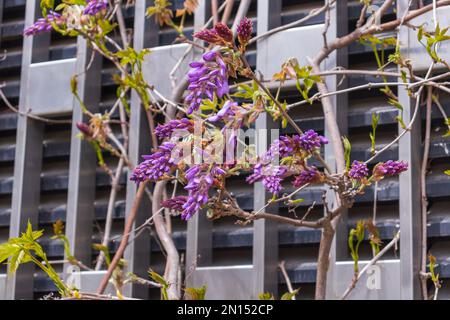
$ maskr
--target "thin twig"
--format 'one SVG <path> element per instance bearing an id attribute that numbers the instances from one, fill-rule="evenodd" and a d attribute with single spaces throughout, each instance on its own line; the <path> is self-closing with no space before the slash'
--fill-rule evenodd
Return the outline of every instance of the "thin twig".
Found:
<path id="1" fill-rule="evenodd" d="M 285 261 L 281 261 L 278 266 L 279 266 L 280 269 L 286 282 L 286 283 L 289 293 L 293 293 L 294 291 L 291 281 L 285 267 Z M 293 295 L 291 299 L 292 300 L 296 300 L 295 295 Z"/>
<path id="2" fill-rule="evenodd" d="M 99 287 L 97 290 L 97 294 L 103 294 L 108 284 L 110 278 L 117 265 L 122 257 L 125 250 L 128 242 L 129 234 L 135 221 L 140 204 L 146 187 L 146 182 L 141 182 L 139 186 L 132 206 L 126 223 L 123 231 L 124 236 L 122 239 L 118 249 L 113 258 L 104 277 L 103 277 Z"/>
<path id="3" fill-rule="evenodd" d="M 216 24 L 219 22 L 218 9 L 218 4 L 217 0 L 211 0 L 211 8 L 213 20 L 213 23 Z"/>
<path id="4" fill-rule="evenodd" d="M 224 11 L 223 13 L 221 22 L 225 24 L 227 24 L 232 12 L 235 0 L 226 0 L 226 2 L 224 2 L 225 6 Z"/>
<path id="5" fill-rule="evenodd" d="M 21 111 L 10 103 L 8 99 L 1 88 L 0 86 L 0 96 L 3 101 L 8 108 L 14 112 L 22 116 L 28 117 L 28 118 L 39 121 L 49 124 L 71 124 L 73 120 L 55 120 L 35 115 L 31 113 Z"/>
<path id="6" fill-rule="evenodd" d="M 359 272 L 357 277 L 353 279 L 351 283 L 344 293 L 340 299 L 345 300 L 355 287 L 360 278 L 365 274 L 367 270 L 379 260 L 389 249 L 395 245 L 396 245 L 400 238 L 400 231 L 398 231 L 396 235 L 394 237 L 377 255 L 365 265 L 363 269 Z"/>
<path id="7" fill-rule="evenodd" d="M 431 125 L 432 94 L 432 87 L 428 87 L 426 107 L 426 113 L 424 146 L 422 162 L 421 167 L 421 209 L 421 272 L 424 273 L 426 272 L 427 259 L 427 210 L 428 206 L 426 182 L 429 152 L 430 147 Z M 422 299 L 427 300 L 428 299 L 427 280 L 425 277 L 420 277 L 421 281 L 422 295 Z"/>
<path id="8" fill-rule="evenodd" d="M 275 28 L 272 29 L 264 33 L 253 38 L 249 41 L 249 44 L 252 44 L 262 39 L 270 36 L 279 32 L 287 30 L 301 25 L 311 19 L 319 15 L 326 10 L 331 5 L 335 2 L 335 0 L 331 0 L 330 3 L 323 6 L 317 9 L 314 9 L 310 11 L 308 15 L 300 19 L 285 25 Z"/>

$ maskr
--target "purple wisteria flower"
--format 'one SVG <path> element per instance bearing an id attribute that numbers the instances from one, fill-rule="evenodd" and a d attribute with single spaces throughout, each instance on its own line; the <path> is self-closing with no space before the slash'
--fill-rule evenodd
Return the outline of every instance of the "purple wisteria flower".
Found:
<path id="1" fill-rule="evenodd" d="M 195 111 L 200 107 L 202 100 L 205 95 L 209 100 L 214 100 L 214 92 L 219 99 L 229 92 L 229 88 L 227 74 L 227 67 L 219 52 L 215 51 L 209 51 L 203 55 L 203 62 L 194 62 L 190 63 L 190 67 L 194 69 L 188 73 L 189 83 L 188 90 L 190 90 L 190 94 L 185 98 L 185 102 L 190 104 L 187 113 L 190 114 Z"/>
<path id="2" fill-rule="evenodd" d="M 299 142 L 299 138 L 300 138 L 297 134 L 292 137 L 286 136 L 282 136 L 278 139 L 273 142 L 270 147 L 268 153 L 268 155 L 274 157 L 272 156 L 278 155 L 283 158 L 289 156 L 291 156 L 294 152 L 299 150 L 300 147 Z"/>
<path id="3" fill-rule="evenodd" d="M 186 130 L 190 131 L 192 130 L 194 125 L 193 125 L 192 121 L 186 118 L 181 119 L 170 120 L 167 124 L 159 124 L 155 129 L 155 133 L 158 137 L 162 139 L 165 138 L 170 138 L 175 131 L 178 130 Z"/>
<path id="4" fill-rule="evenodd" d="M 324 144 L 328 143 L 328 141 L 325 137 L 321 136 L 313 130 L 309 130 L 300 136 L 299 135 L 287 136 L 282 136 L 278 139 L 273 142 L 270 147 L 268 153 L 267 151 L 267 156 L 272 157 L 278 155 L 282 158 L 290 156 L 300 151 L 305 151 L 310 152 Z"/>
<path id="5" fill-rule="evenodd" d="M 263 166 L 261 163 L 257 163 L 253 168 L 253 173 L 246 178 L 246 182 L 250 184 L 260 181 L 264 178 L 264 176 L 262 172 L 263 168 Z"/>
<path id="6" fill-rule="evenodd" d="M 194 34 L 194 37 L 212 44 L 220 45 L 229 44 L 233 41 L 233 34 L 231 30 L 227 25 L 219 22 L 212 29 L 208 29 L 202 30 Z"/>
<path id="7" fill-rule="evenodd" d="M 47 16 L 46 18 L 41 18 L 36 21 L 33 25 L 27 28 L 23 31 L 24 36 L 31 36 L 46 32 L 48 32 L 52 30 L 52 24 L 50 23 L 54 22 L 59 25 L 59 24 L 63 24 L 64 20 L 60 14 L 55 12 L 51 11 Z"/>
<path id="8" fill-rule="evenodd" d="M 298 188 L 308 183 L 318 182 L 316 181 L 320 180 L 320 174 L 318 170 L 314 167 L 310 167 L 312 168 L 305 168 L 305 169 L 301 171 L 299 175 L 295 177 L 295 181 L 294 179 L 293 184 L 296 188 Z"/>
<path id="9" fill-rule="evenodd" d="M 187 196 L 175 196 L 174 198 L 168 199 L 161 202 L 161 205 L 166 208 L 179 212 L 183 211 L 183 205 L 187 202 L 188 198 Z"/>
<path id="10" fill-rule="evenodd" d="M 318 148 L 322 147 L 320 146 L 328 143 L 328 139 L 320 135 L 316 132 L 313 130 L 309 130 L 300 136 L 299 140 L 299 144 L 302 149 L 306 151 L 310 152 L 317 148 Z"/>
<path id="11" fill-rule="evenodd" d="M 287 168 L 283 166 L 277 166 L 272 169 L 269 175 L 265 175 L 262 180 L 262 182 L 266 190 L 273 194 L 277 194 L 282 190 L 282 186 L 281 183 L 287 171 Z"/>
<path id="12" fill-rule="evenodd" d="M 88 137 L 92 137 L 92 132 L 89 126 L 89 125 L 86 124 L 82 122 L 77 122 L 76 125 L 77 127 L 84 136 Z"/>
<path id="13" fill-rule="evenodd" d="M 251 20 L 246 17 L 244 17 L 240 22 L 237 28 L 237 33 L 239 42 L 243 45 L 246 45 L 250 39 L 253 31 L 252 24 Z"/>
<path id="14" fill-rule="evenodd" d="M 253 170 L 253 174 L 252 174 L 246 178 L 246 181 L 251 184 L 262 180 L 263 186 L 264 184 L 265 189 L 274 194 L 278 194 L 282 189 L 281 183 L 285 177 L 287 172 L 287 167 L 283 166 L 263 166 L 260 162 L 254 166 Z"/>
<path id="15" fill-rule="evenodd" d="M 149 180 L 157 180 L 170 171 L 175 164 L 175 160 L 171 156 L 172 151 L 176 145 L 174 143 L 164 142 L 158 149 L 155 153 L 148 155 L 143 155 L 144 161 L 137 166 L 134 170 L 131 175 L 130 180 L 137 182 L 137 183 L 142 182 Z"/>
<path id="16" fill-rule="evenodd" d="M 233 108 L 233 107 L 237 107 L 239 105 L 237 103 L 230 100 L 227 100 L 224 104 L 220 111 L 218 112 L 214 115 L 209 117 L 208 120 L 210 122 L 215 122 L 219 121 L 223 119 L 232 118 L 235 114 Z"/>
<path id="17" fill-rule="evenodd" d="M 83 14 L 88 15 L 95 15 L 99 12 L 103 10 L 106 10 L 108 5 L 108 1 L 106 0 L 89 0 L 86 7 L 83 12 Z"/>
<path id="18" fill-rule="evenodd" d="M 202 165 L 196 165 L 187 170 L 185 176 L 188 182 L 184 189 L 188 191 L 188 196 L 186 202 L 182 206 L 183 210 L 181 214 L 182 219 L 187 220 L 189 219 L 196 213 L 207 203 L 209 199 L 208 192 L 210 188 L 214 182 L 214 177 L 216 177 L 225 174 L 225 172 L 222 168 L 215 166 L 205 173 Z"/>
<path id="19" fill-rule="evenodd" d="M 381 162 L 376 165 L 373 170 L 373 177 L 377 180 L 381 179 L 385 176 L 392 176 L 400 174 L 402 172 L 406 171 L 408 168 L 408 163 L 405 161 L 397 161 L 389 160 L 385 162 Z"/>
<path id="20" fill-rule="evenodd" d="M 231 30 L 226 24 L 220 22 L 216 24 L 214 28 L 219 36 L 226 42 L 232 42 L 233 40 L 233 34 Z"/>
<path id="21" fill-rule="evenodd" d="M 353 162 L 349 171 L 349 176 L 354 179 L 356 180 L 360 180 L 367 177 L 367 176 L 369 172 L 367 165 L 363 162 L 362 162 L 355 160 Z"/>

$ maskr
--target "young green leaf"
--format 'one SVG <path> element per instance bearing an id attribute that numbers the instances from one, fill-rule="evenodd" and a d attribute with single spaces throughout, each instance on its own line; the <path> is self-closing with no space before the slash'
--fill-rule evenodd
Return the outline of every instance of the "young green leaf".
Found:
<path id="1" fill-rule="evenodd" d="M 351 144 L 347 137 L 343 136 L 342 138 L 344 149 L 344 155 L 346 163 L 346 170 L 348 171 L 350 167 L 350 160 L 351 148 Z"/>
<path id="2" fill-rule="evenodd" d="M 207 287 L 205 284 L 204 286 L 203 286 L 199 288 L 186 288 L 185 290 L 188 300 L 205 300 L 205 298 Z"/>
<path id="3" fill-rule="evenodd" d="M 372 124 L 371 122 L 372 128 L 372 132 L 369 133 L 369 134 L 371 141 L 371 153 L 374 154 L 376 150 L 375 151 L 376 143 L 376 131 L 380 117 L 378 114 L 374 113 L 372 113 Z"/>
<path id="4" fill-rule="evenodd" d="M 274 296 L 270 293 L 268 292 L 263 293 L 259 294 L 258 298 L 260 299 L 258 300 L 274 300 Z"/>
<path id="5" fill-rule="evenodd" d="M 283 300 L 292 300 L 292 298 L 296 296 L 298 293 L 300 289 L 300 288 L 293 290 L 293 292 L 287 292 L 282 295 L 280 299 Z"/>

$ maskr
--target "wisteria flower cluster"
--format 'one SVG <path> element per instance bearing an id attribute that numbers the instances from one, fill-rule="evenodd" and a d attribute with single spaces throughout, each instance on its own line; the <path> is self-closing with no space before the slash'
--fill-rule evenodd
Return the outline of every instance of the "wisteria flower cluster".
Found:
<path id="1" fill-rule="evenodd" d="M 101 11 L 103 11 L 107 9 L 108 5 L 108 1 L 106 0 L 89 0 L 83 12 L 84 14 L 89 15 L 95 15 Z"/>
<path id="2" fill-rule="evenodd" d="M 41 33 L 48 32 L 52 30 L 52 22 L 56 23 L 58 25 L 64 23 L 64 20 L 60 14 L 56 12 L 50 11 L 52 12 L 48 13 L 46 18 L 40 18 L 31 26 L 25 29 L 23 33 L 26 36 L 33 36 Z"/>
<path id="3" fill-rule="evenodd" d="M 291 175 L 297 175 L 293 182 L 294 187 L 299 187 L 307 183 L 319 182 L 323 179 L 321 173 L 314 167 L 308 167 L 305 162 L 306 158 L 310 156 L 312 152 L 314 152 L 324 144 L 328 143 L 328 140 L 313 130 L 309 130 L 301 135 L 286 136 L 282 136 L 271 144 L 269 150 L 258 159 L 258 163 L 253 167 L 253 173 L 245 179 L 249 183 L 262 182 L 267 191 L 274 194 L 278 194 L 282 189 L 282 184 L 283 179 Z M 272 163 L 278 155 L 283 163 L 283 158 L 290 157 L 292 161 L 289 166 L 283 165 L 279 166 Z"/>
<path id="4" fill-rule="evenodd" d="M 85 5 L 80 4 L 72 5 L 65 4 L 60 13 L 50 10 L 46 17 L 40 18 L 31 26 L 25 29 L 23 33 L 26 36 L 32 36 L 51 31 L 53 27 L 51 23 L 55 23 L 59 27 L 65 25 L 67 30 L 73 30 L 74 28 L 78 28 L 84 23 L 88 22 L 90 16 L 98 16 L 105 13 L 108 7 L 108 0 L 87 0 Z"/>
<path id="5" fill-rule="evenodd" d="M 402 172 L 406 171 L 408 168 L 408 163 L 405 161 L 399 161 L 389 160 L 385 162 L 381 162 L 376 165 L 375 166 L 373 170 L 373 176 L 375 180 L 379 180 L 383 178 L 384 177 L 394 176 L 399 174 Z"/>
<path id="6" fill-rule="evenodd" d="M 293 155 L 295 153 L 299 153 L 303 155 L 303 157 L 312 153 L 316 151 L 323 145 L 328 143 L 328 139 L 320 135 L 313 130 L 309 130 L 300 135 L 293 135 L 292 137 L 286 136 L 282 136 L 278 139 L 274 141 L 269 148 L 268 155 L 272 157 L 278 155 L 282 158 Z"/>
<path id="7" fill-rule="evenodd" d="M 244 17 L 239 24 L 237 28 L 237 33 L 239 42 L 243 45 L 247 44 L 251 38 L 251 37 L 253 30 L 252 24 L 251 20 L 246 17 Z"/>
<path id="8" fill-rule="evenodd" d="M 194 126 L 193 122 L 190 120 L 186 118 L 181 118 L 183 119 L 178 119 L 172 120 L 165 124 L 160 124 L 155 128 L 155 132 L 156 136 L 162 139 L 171 137 L 178 131 L 182 132 L 183 131 L 192 131 Z"/>
<path id="9" fill-rule="evenodd" d="M 226 24 L 218 22 L 212 29 L 206 29 L 201 31 L 194 34 L 194 37 L 198 38 L 211 44 L 220 45 L 225 45 L 233 47 L 233 33 Z M 244 17 L 240 22 L 237 28 L 237 37 L 240 44 L 244 46 L 247 44 L 251 37 L 253 30 L 252 24 L 251 20 L 246 17 Z"/>
<path id="10" fill-rule="evenodd" d="M 162 206 L 181 213 L 182 219 L 187 220 L 191 218 L 195 214 L 209 201 L 209 191 L 216 180 L 221 178 L 226 172 L 218 166 L 209 167 L 202 164 L 193 166 L 185 172 L 185 178 L 188 182 L 184 189 L 188 192 L 188 196 L 177 196 L 171 199 L 166 200 L 162 202 Z"/>
<path id="11" fill-rule="evenodd" d="M 189 80 L 188 90 L 191 92 L 185 99 L 186 103 L 189 103 L 189 107 L 187 113 L 191 114 L 199 108 L 205 95 L 210 100 L 214 100 L 214 94 L 216 94 L 219 99 L 229 92 L 229 89 L 226 65 L 218 51 L 211 51 L 204 54 L 202 62 L 193 62 L 189 64 L 192 69 L 188 74 Z"/>
<path id="12" fill-rule="evenodd" d="M 183 210 L 181 214 L 182 219 L 187 220 L 191 218 L 196 213 L 207 203 L 209 198 L 208 194 L 209 190 L 213 184 L 215 179 L 227 173 L 217 165 L 205 171 L 203 170 L 205 166 L 203 165 L 196 165 L 187 170 L 185 176 L 188 182 L 184 189 L 188 191 L 188 196 L 186 202 L 182 205 Z"/>
<path id="13" fill-rule="evenodd" d="M 318 171 L 316 167 L 312 166 L 312 167 L 303 169 L 298 176 L 296 176 L 294 181 L 293 182 L 294 187 L 299 188 L 309 183 L 318 183 L 322 180 L 322 176 L 320 172 Z"/>
<path id="14" fill-rule="evenodd" d="M 187 202 L 188 198 L 187 196 L 176 196 L 172 198 L 162 201 L 161 204 L 164 207 L 172 210 L 176 212 L 180 212 L 183 211 L 183 205 Z"/>
<path id="15" fill-rule="evenodd" d="M 225 45 L 230 44 L 233 40 L 233 34 L 231 30 L 230 30 L 228 26 L 222 23 L 217 23 L 213 29 L 206 29 L 198 32 L 194 34 L 194 37 L 213 44 L 221 45 Z"/>
<path id="16" fill-rule="evenodd" d="M 356 160 L 354 161 L 353 162 L 351 168 L 349 171 L 349 176 L 354 179 L 356 180 L 360 180 L 367 177 L 369 173 L 369 170 L 367 166 L 364 162 L 361 162 Z"/>
<path id="17" fill-rule="evenodd" d="M 385 177 L 394 176 L 400 174 L 408 169 L 408 163 L 404 161 L 389 160 L 385 162 L 381 162 L 375 165 L 372 171 L 372 176 L 368 178 L 369 174 L 369 170 L 366 163 L 355 160 L 352 164 L 350 169 L 348 172 L 348 176 L 352 179 L 358 181 L 362 181 L 367 179 L 377 181 L 381 180 Z"/>
<path id="18" fill-rule="evenodd" d="M 170 142 L 164 142 L 158 149 L 158 151 L 152 154 L 143 156 L 144 161 L 137 166 L 132 173 L 130 179 L 136 182 L 143 182 L 149 180 L 155 181 L 159 179 L 165 175 L 165 174 L 169 173 L 175 164 L 175 160 L 172 156 L 172 151 L 175 147 L 175 144 Z"/>

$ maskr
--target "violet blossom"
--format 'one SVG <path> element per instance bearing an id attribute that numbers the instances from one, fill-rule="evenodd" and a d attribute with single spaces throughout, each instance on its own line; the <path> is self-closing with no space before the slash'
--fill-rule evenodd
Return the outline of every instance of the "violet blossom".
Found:
<path id="1" fill-rule="evenodd" d="M 262 182 L 266 190 L 273 194 L 278 194 L 282 189 L 281 183 L 287 171 L 287 168 L 283 166 L 275 166 L 277 167 L 273 167 L 269 175 L 265 175 L 263 179 L 262 178 Z"/>
<path id="2" fill-rule="evenodd" d="M 214 100 L 214 92 L 219 99 L 229 92 L 229 88 L 227 74 L 227 67 L 219 52 L 215 51 L 209 51 L 203 55 L 203 62 L 194 62 L 190 63 L 190 67 L 194 69 L 188 73 L 189 83 L 188 89 L 191 93 L 184 100 L 190 104 L 186 114 L 190 114 L 195 111 L 200 107 L 202 100 L 205 95 L 209 100 Z"/>
<path id="3" fill-rule="evenodd" d="M 312 168 L 305 168 L 305 169 L 301 171 L 299 175 L 295 177 L 295 181 L 294 179 L 293 184 L 296 188 L 298 188 L 308 183 L 312 183 L 317 182 L 320 180 L 320 172 L 314 167 L 310 167 Z"/>
<path id="4" fill-rule="evenodd" d="M 268 155 L 273 157 L 274 156 L 278 155 L 282 157 L 283 158 L 291 155 L 295 152 L 299 150 L 300 147 L 299 142 L 299 137 L 298 135 L 294 135 L 293 137 L 286 136 L 282 136 L 278 139 L 273 142 L 270 147 L 268 153 Z"/>
<path id="5" fill-rule="evenodd" d="M 212 29 L 208 29 L 202 30 L 194 34 L 194 37 L 207 42 L 211 44 L 222 45 L 231 43 L 233 40 L 233 34 L 231 30 L 226 24 L 219 22 Z"/>
<path id="6" fill-rule="evenodd" d="M 161 202 L 161 205 L 166 208 L 179 212 L 183 211 L 183 205 L 187 202 L 188 198 L 187 196 L 175 196 L 174 198 L 168 199 Z"/>
<path id="7" fill-rule="evenodd" d="M 246 17 L 244 17 L 240 22 L 237 28 L 237 33 L 239 42 L 243 45 L 246 45 L 250 39 L 253 31 L 252 22 L 251 20 Z"/>
<path id="8" fill-rule="evenodd" d="M 99 12 L 103 10 L 106 10 L 108 5 L 108 1 L 106 0 L 89 0 L 86 7 L 83 12 L 83 14 L 88 15 L 95 15 Z"/>
<path id="9" fill-rule="evenodd" d="M 219 111 L 214 115 L 209 117 L 208 120 L 210 122 L 215 122 L 219 121 L 223 119 L 232 118 L 235 114 L 233 108 L 238 106 L 238 104 L 237 103 L 230 100 L 227 100 Z"/>
<path id="10" fill-rule="evenodd" d="M 204 165 L 196 165 L 187 170 L 185 176 L 188 182 L 184 189 L 188 191 L 188 196 L 186 202 L 182 206 L 183 210 L 181 214 L 182 219 L 187 220 L 189 219 L 196 213 L 208 202 L 209 198 L 208 193 L 210 188 L 214 182 L 214 178 L 225 174 L 224 170 L 217 166 L 215 166 L 209 170 L 205 172 L 203 170 Z"/>
<path id="11" fill-rule="evenodd" d="M 309 130 L 302 134 L 299 138 L 299 144 L 302 149 L 306 151 L 310 152 L 317 148 L 320 148 L 322 144 L 326 144 L 328 143 L 328 139 L 320 135 L 316 132 L 313 130 Z"/>
<path id="12" fill-rule="evenodd" d="M 285 177 L 287 172 L 287 167 L 283 166 L 270 166 L 272 165 L 263 166 L 260 162 L 254 166 L 253 170 L 253 174 L 252 174 L 246 178 L 246 181 L 251 184 L 259 181 L 263 181 L 262 182 L 266 190 L 274 194 L 278 194 L 282 189 L 281 183 Z"/>
<path id="13" fill-rule="evenodd" d="M 408 168 L 408 163 L 405 161 L 399 161 L 389 160 L 385 162 L 381 162 L 376 165 L 373 170 L 373 177 L 377 180 L 379 180 L 386 176 L 392 176 L 400 174 L 402 172 L 406 171 Z"/>
<path id="14" fill-rule="evenodd" d="M 367 177 L 367 176 L 369 172 L 367 165 L 363 162 L 362 162 L 355 160 L 353 162 L 349 171 L 349 176 L 354 179 L 359 180 L 363 179 L 363 178 Z"/>
<path id="15" fill-rule="evenodd" d="M 164 142 L 158 149 L 155 153 L 148 155 L 143 156 L 144 161 L 139 164 L 133 171 L 131 175 L 130 180 L 137 182 L 137 183 L 142 182 L 149 180 L 153 180 L 156 181 L 170 171 L 175 164 L 175 159 L 171 155 L 172 151 L 176 144 L 169 142 Z"/>
<path id="16" fill-rule="evenodd" d="M 219 36 L 224 40 L 224 41 L 229 43 L 233 41 L 233 34 L 231 30 L 226 24 L 220 22 L 216 24 L 214 28 Z"/>
<path id="17" fill-rule="evenodd" d="M 31 26 L 25 29 L 23 33 L 26 36 L 33 36 L 41 33 L 48 32 L 52 30 L 52 25 L 51 23 L 53 22 L 59 25 L 63 23 L 64 21 L 62 17 L 59 13 L 51 11 L 47 16 L 46 18 L 40 18 Z"/>
<path id="18" fill-rule="evenodd" d="M 170 138 L 175 131 L 178 130 L 186 130 L 190 131 L 193 129 L 193 125 L 192 121 L 186 118 L 181 118 L 183 119 L 179 119 L 171 120 L 165 124 L 159 124 L 155 129 L 155 133 L 158 137 L 162 139 L 165 138 Z"/>

